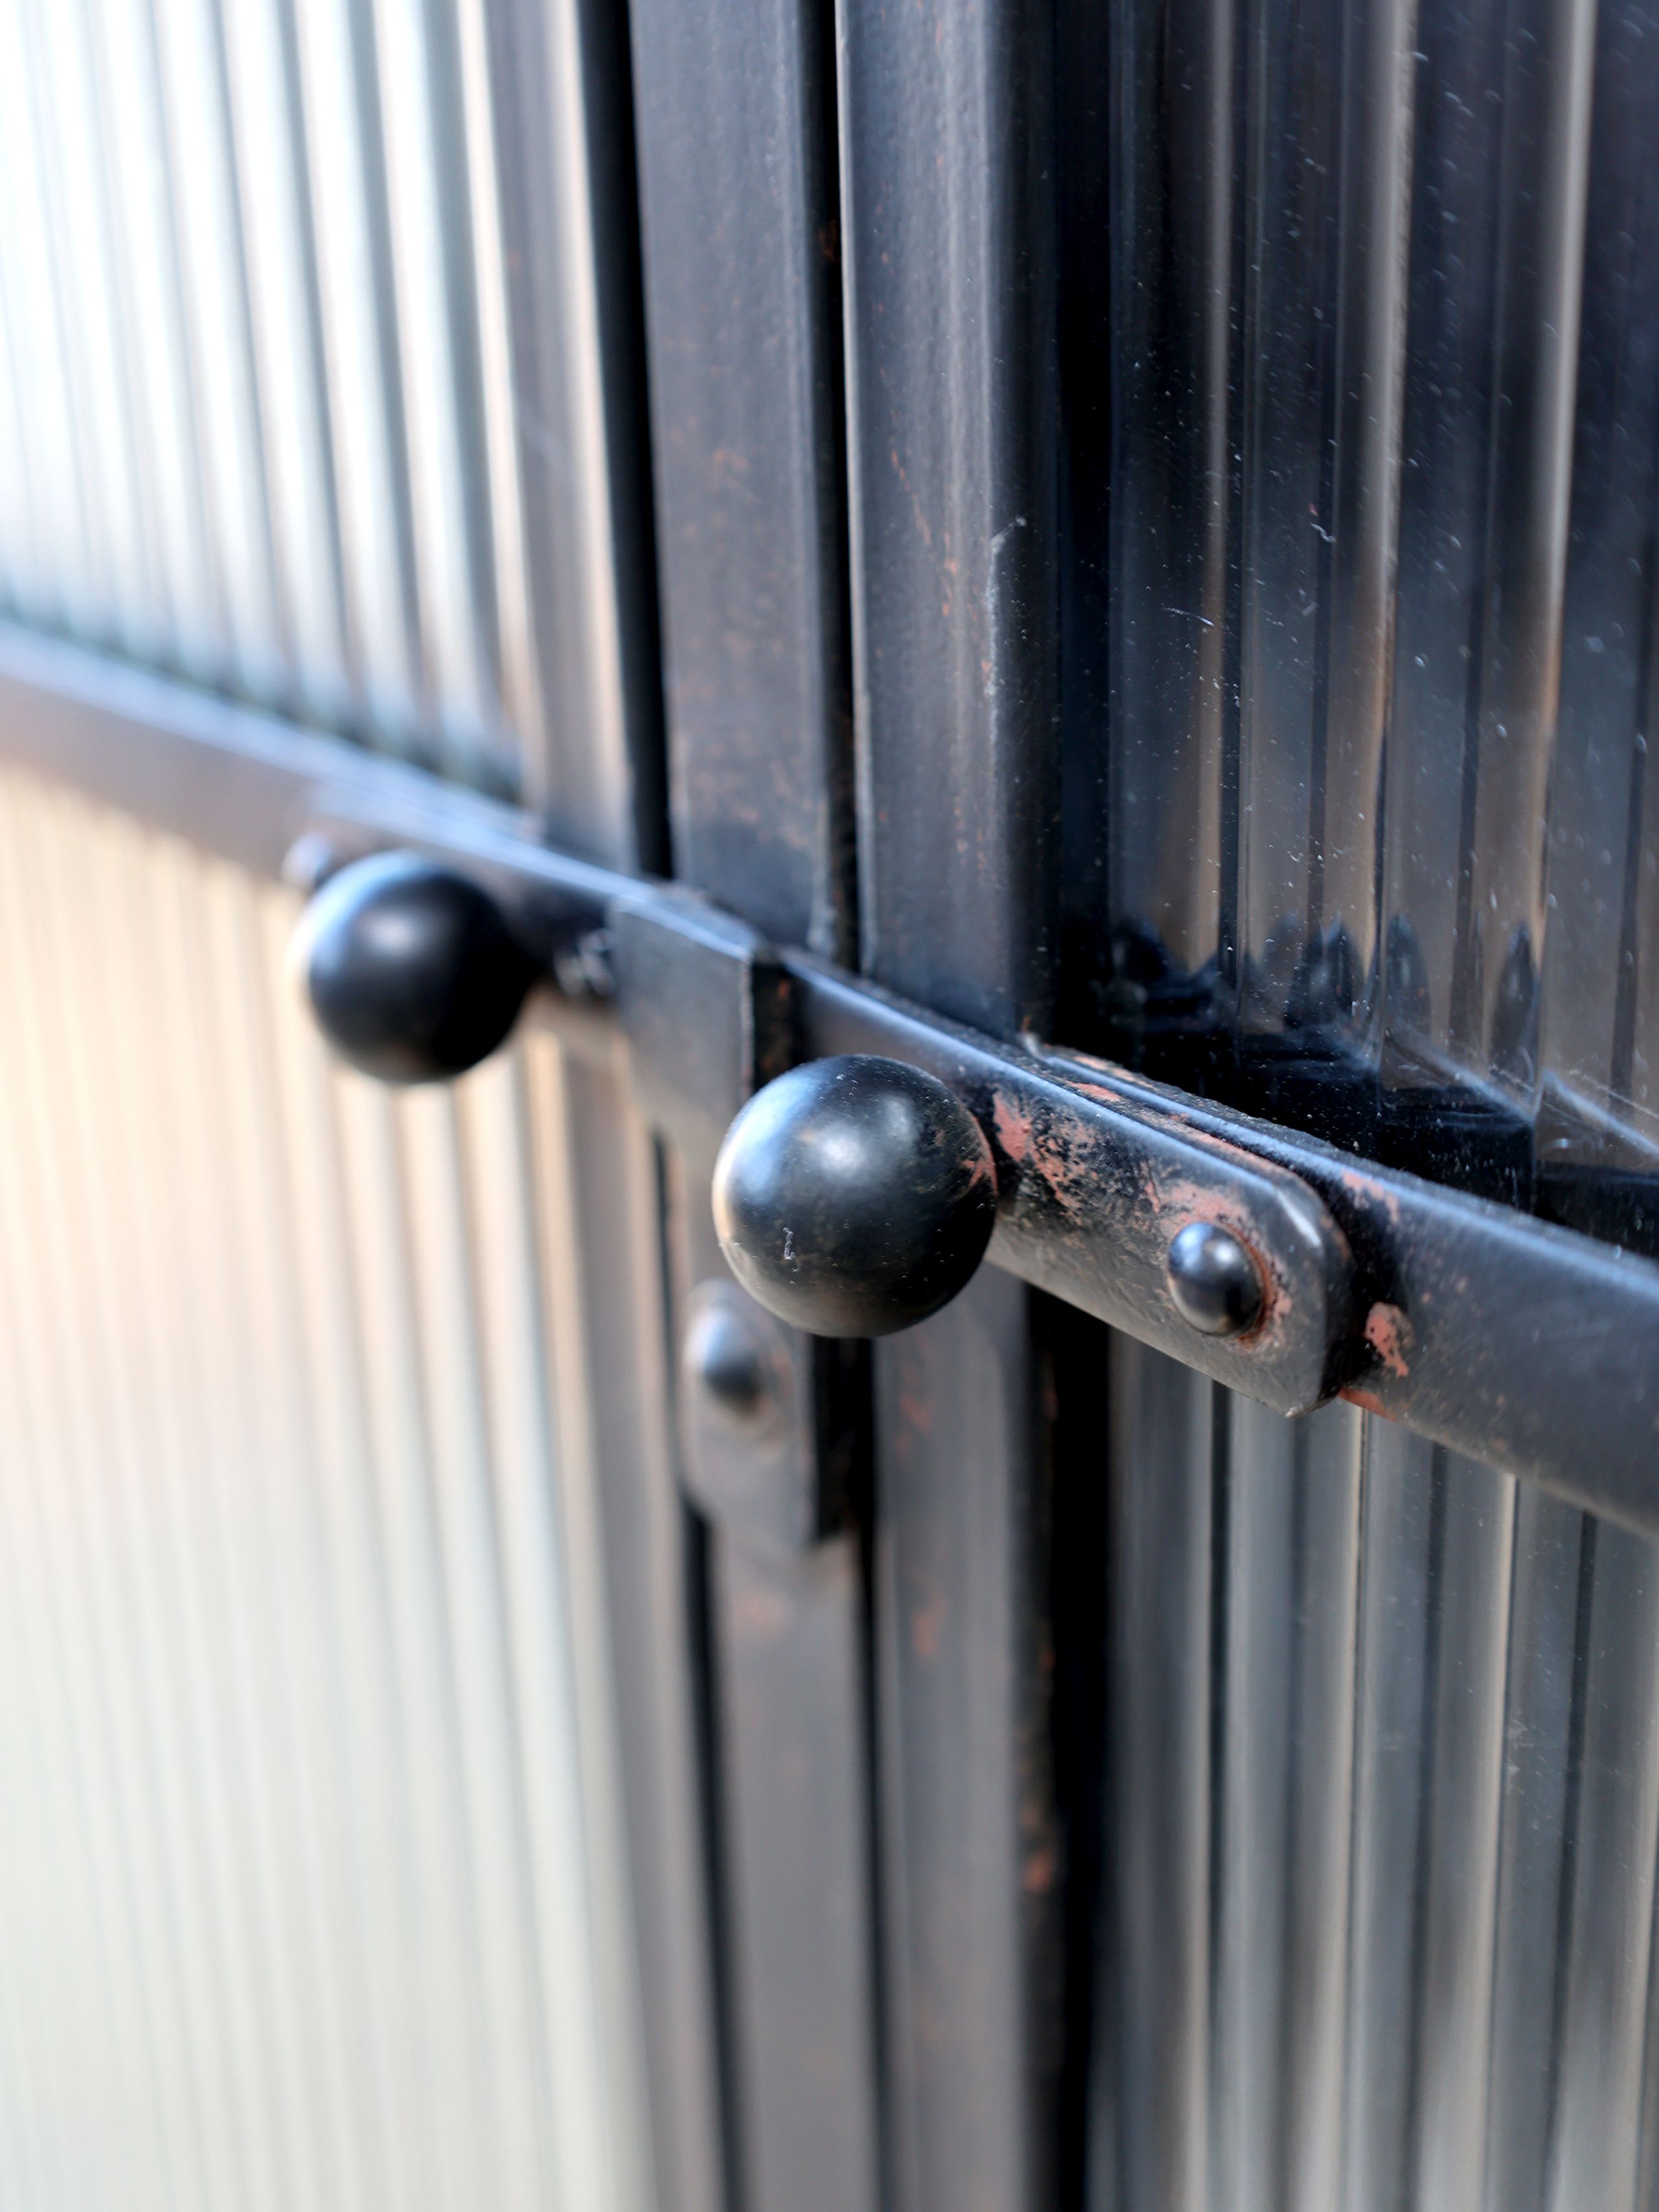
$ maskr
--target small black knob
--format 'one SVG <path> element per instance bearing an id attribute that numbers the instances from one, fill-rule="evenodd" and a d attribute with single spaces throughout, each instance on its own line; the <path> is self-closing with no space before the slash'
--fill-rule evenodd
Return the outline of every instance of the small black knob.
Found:
<path id="1" fill-rule="evenodd" d="M 721 1148 L 714 1178 L 714 1219 L 723 1249 L 736 1277 L 757 1301 L 782 1319 L 822 1337 L 857 1338 L 890 1334 L 926 1319 L 962 1291 L 982 1258 L 996 1218 L 996 1181 L 989 1146 L 973 1115 L 940 1082 L 911 1066 L 875 1055 L 843 1055 L 808 1063 L 769 1082 L 736 1115 Z"/>
<path id="2" fill-rule="evenodd" d="M 536 972 L 536 963 L 512 935 L 494 899 L 480 885 L 440 865 L 409 854 L 386 853 L 356 861 L 329 878 L 308 904 L 295 939 L 294 961 L 319 1024 L 333 1047 L 354 1066 L 386 1081 L 410 1084 L 453 1078 L 489 1056 L 509 1034 Z"/>
<path id="3" fill-rule="evenodd" d="M 1264 1283 L 1255 1258 L 1240 1239 L 1217 1224 L 1195 1221 L 1188 1223 L 1171 1241 L 1166 1263 L 1172 1298 L 1178 1310 L 1192 1327 L 1205 1334 L 1228 1337 L 1246 1333 L 1260 1319 L 1265 1302 Z"/>
<path id="4" fill-rule="evenodd" d="M 765 1352 L 732 1303 L 738 1295 L 729 1283 L 713 1286 L 728 1296 L 706 1297 L 690 1320 L 683 1350 L 684 1371 L 723 1420 L 742 1429 L 763 1425 L 774 1394 Z"/>

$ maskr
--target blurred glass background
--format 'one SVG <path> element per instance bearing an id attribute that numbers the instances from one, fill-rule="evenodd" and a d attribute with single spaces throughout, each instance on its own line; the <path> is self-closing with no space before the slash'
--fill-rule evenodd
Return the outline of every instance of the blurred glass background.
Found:
<path id="1" fill-rule="evenodd" d="M 653 2198 L 590 1384 L 569 1119 L 598 1082 L 535 1037 L 453 1093 L 393 1097 L 330 1066 L 281 969 L 296 897 L 11 773 L 0 778 L 6 1078 L 0 1112 L 0 2199 L 20 2208 L 528 2207 L 636 2212 Z M 0 612 L 524 802 L 576 846 L 626 865 L 650 847 L 656 694 L 629 673 L 629 623 L 651 599 L 633 338 L 606 376 L 634 267 L 620 23 L 501 0 L 5 0 L 0 6 Z M 606 1142 L 648 1182 L 644 1136 L 616 1098 Z"/>
<path id="2" fill-rule="evenodd" d="M 492 0 L 3 0 L 0 36 L 0 604 L 14 613 L 329 726 L 558 814 L 566 835 L 593 840 L 591 761 L 626 770 L 633 725 L 656 710 L 629 695 L 625 660 L 631 578 L 649 553 L 638 506 L 631 360 L 608 337 L 632 268 L 625 109 L 606 84 L 607 51 L 627 33 L 580 28 L 574 7 Z M 617 820 L 608 842 L 625 848 L 632 822 Z"/>
<path id="3" fill-rule="evenodd" d="M 0 775 L 0 992 L 7 1010 L 7 1081 L 0 1088 L 0 2199 L 31 2212 L 489 2205 L 640 2212 L 651 2191 L 574 1231 L 566 1069 L 551 1040 L 533 1037 L 454 1089 L 397 1095 L 331 1065 L 285 973 L 296 898 L 82 800 Z"/>

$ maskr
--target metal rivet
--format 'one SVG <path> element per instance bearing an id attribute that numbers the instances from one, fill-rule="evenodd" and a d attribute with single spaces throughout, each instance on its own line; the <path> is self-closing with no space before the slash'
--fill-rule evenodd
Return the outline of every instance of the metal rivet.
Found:
<path id="1" fill-rule="evenodd" d="M 1258 1262 L 1240 1239 L 1215 1224 L 1193 1221 L 1182 1229 L 1171 1242 L 1166 1264 L 1172 1298 L 1186 1322 L 1203 1334 L 1222 1337 L 1237 1335 L 1251 1328 L 1260 1318 L 1265 1302 L 1265 1291 Z"/>
<path id="2" fill-rule="evenodd" d="M 763 1352 L 739 1316 L 723 1302 L 707 1304 L 691 1322 L 684 1344 L 684 1369 L 689 1379 L 729 1422 L 746 1427 L 757 1426 L 772 1409 L 773 1382 Z"/>
<path id="3" fill-rule="evenodd" d="M 319 890 L 327 881 L 349 862 L 352 855 L 334 838 L 324 831 L 307 830 L 295 840 L 284 857 L 282 870 L 283 882 L 308 896 Z"/>
<path id="4" fill-rule="evenodd" d="M 556 947 L 553 957 L 554 977 L 563 997 L 575 1001 L 605 1002 L 615 997 L 616 981 L 612 957 L 613 945 L 610 932 L 601 927 L 583 931 L 573 939 Z"/>

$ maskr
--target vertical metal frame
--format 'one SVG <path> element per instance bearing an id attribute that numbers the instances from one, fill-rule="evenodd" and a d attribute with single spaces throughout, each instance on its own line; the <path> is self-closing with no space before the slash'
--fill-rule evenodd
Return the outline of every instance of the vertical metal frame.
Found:
<path id="1" fill-rule="evenodd" d="M 723 2202 L 715 1929 L 710 1923 L 702 1753 L 698 1543 L 680 1492 L 672 1431 L 672 1384 L 665 1348 L 659 1151 L 634 1109 L 623 1068 L 567 1055 L 562 1097 L 564 1160 L 574 1213 L 573 1299 L 558 1320 L 580 1395 L 605 1581 L 601 1601 L 615 1686 L 615 1716 L 652 2132 L 653 2203 L 657 2212 L 714 2212 Z"/>
<path id="2" fill-rule="evenodd" d="M 742 0 L 701 0 L 680 8 L 644 0 L 634 10 L 635 64 L 676 873 L 711 891 L 777 939 L 845 959 L 854 941 L 851 771 L 833 74 L 829 15 L 818 0 L 765 9 Z"/>
<path id="3" fill-rule="evenodd" d="M 817 0 L 639 0 L 632 13 L 675 873 L 763 929 L 845 957 L 854 933 L 832 65 L 827 15 Z M 732 2201 L 751 2212 L 872 2212 L 880 2198 L 865 1550 L 858 1522 L 795 1550 L 769 1540 L 712 1502 L 705 1540 L 711 1767 L 725 1964 Z M 698 1284 L 726 1279 L 708 1211 L 715 1130 L 682 1126 L 670 1167 L 676 1330 Z M 789 1355 L 804 1389 L 816 1355 L 799 1339 Z"/>
<path id="4" fill-rule="evenodd" d="M 506 328 L 514 403 L 498 465 L 512 477 L 522 534 L 522 571 L 503 579 L 514 595 L 507 641 L 522 657 L 523 708 L 535 741 L 526 765 L 525 799 L 545 815 L 551 833 L 599 859 L 659 870 L 666 866 L 662 714 L 650 457 L 641 313 L 637 191 L 629 50 L 622 12 L 586 0 L 507 0 L 482 12 L 495 114 Z"/>
<path id="5" fill-rule="evenodd" d="M 848 0 L 838 9 L 861 951 L 866 972 L 930 1006 L 1003 1034 L 1047 1026 L 1051 969 L 1050 862 L 1057 826 L 1055 505 L 1049 204 L 1049 29 L 1042 9 L 1006 0 L 976 9 L 890 9 Z M 1053 2202 L 1054 2052 L 1039 2025 L 1054 2002 L 1060 1881 L 1047 1737 L 1045 1478 L 1026 1292 L 984 1275 L 950 1309 L 907 1337 L 876 1347 L 876 1622 L 892 2191 L 899 2212 L 1034 2209 Z"/>

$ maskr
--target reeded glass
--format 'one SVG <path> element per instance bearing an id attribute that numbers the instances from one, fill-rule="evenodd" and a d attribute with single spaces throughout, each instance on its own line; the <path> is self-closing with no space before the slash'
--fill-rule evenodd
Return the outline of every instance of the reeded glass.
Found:
<path id="1" fill-rule="evenodd" d="M 1659 833 L 1645 763 L 1650 726 L 1659 454 L 1659 46 L 1636 0 L 1469 0 L 1420 8 L 1376 0 L 1118 0 L 1067 11 L 1064 37 L 1062 349 L 1069 513 L 1066 543 L 1066 1030 L 1123 1056 L 1382 1157 L 1653 1249 L 1659 1121 L 1648 1032 L 1659 1017 Z"/>

